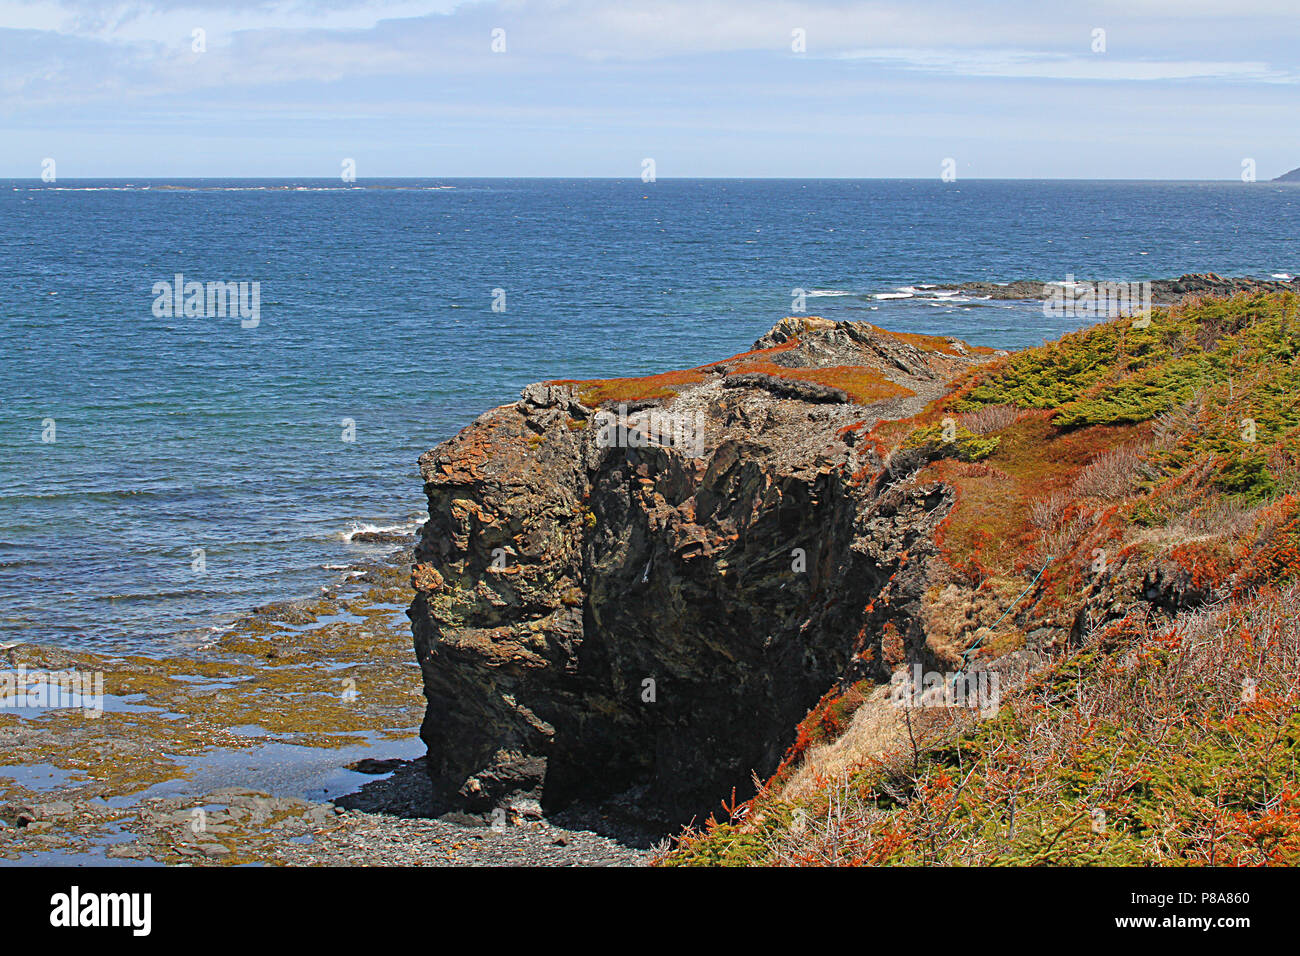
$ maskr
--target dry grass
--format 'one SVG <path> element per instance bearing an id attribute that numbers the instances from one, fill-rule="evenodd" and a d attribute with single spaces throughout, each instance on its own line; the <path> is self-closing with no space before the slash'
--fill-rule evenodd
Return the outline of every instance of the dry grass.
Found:
<path id="1" fill-rule="evenodd" d="M 1029 517 L 1033 526 L 1046 531 L 1053 529 L 1057 526 L 1064 514 L 1066 508 L 1070 502 L 1070 497 L 1059 492 L 1054 492 L 1046 497 L 1031 503 Z"/>
<path id="2" fill-rule="evenodd" d="M 1078 547 L 1088 534 L 1096 530 L 1098 523 L 1094 516 L 1083 512 L 1078 512 L 1067 521 L 1044 531 L 1039 544 L 1039 559 L 1044 559 L 1048 556 L 1059 557 L 1074 553 Z"/>
<path id="3" fill-rule="evenodd" d="M 1023 411 L 1013 405 L 988 405 L 969 412 L 962 413 L 959 418 L 960 424 L 973 433 L 981 435 L 1003 430 L 1016 423 Z"/>
<path id="4" fill-rule="evenodd" d="M 1209 496 L 1202 504 L 1175 514 L 1166 525 L 1166 530 L 1182 538 L 1221 537 L 1240 538 L 1253 528 L 1265 506 L 1252 504 L 1220 495 Z"/>
<path id="5" fill-rule="evenodd" d="M 1147 452 L 1150 446 L 1146 443 L 1133 443 L 1105 452 L 1084 468 L 1074 482 L 1073 492 L 1076 497 L 1095 498 L 1106 500 L 1119 500 L 1128 496 L 1135 488 Z"/>
<path id="6" fill-rule="evenodd" d="M 887 759 L 905 744 L 907 731 L 903 722 L 901 709 L 891 705 L 888 686 L 882 685 L 874 689 L 866 701 L 859 707 L 845 733 L 833 742 L 810 749 L 799 768 L 783 789 L 783 794 L 791 800 L 809 796 L 819 789 L 821 780 L 834 778 L 866 761 Z"/>

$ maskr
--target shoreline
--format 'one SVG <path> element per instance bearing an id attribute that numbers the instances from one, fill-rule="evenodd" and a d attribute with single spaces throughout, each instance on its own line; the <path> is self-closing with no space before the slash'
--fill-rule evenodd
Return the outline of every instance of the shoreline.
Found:
<path id="1" fill-rule="evenodd" d="M 412 536 L 378 528 L 358 531 L 372 543 L 393 543 L 393 551 L 352 562 L 317 596 L 275 602 L 250 610 L 202 645 L 168 654 L 100 653 L 18 644 L 5 674 L 23 673 L 29 681 L 70 670 L 97 677 L 104 694 L 100 716 L 71 707 L 0 708 L 0 865 L 308 865 L 639 864 L 647 852 L 575 824 L 530 819 L 500 830 L 434 817 L 418 732 L 424 704 L 406 616 Z"/>

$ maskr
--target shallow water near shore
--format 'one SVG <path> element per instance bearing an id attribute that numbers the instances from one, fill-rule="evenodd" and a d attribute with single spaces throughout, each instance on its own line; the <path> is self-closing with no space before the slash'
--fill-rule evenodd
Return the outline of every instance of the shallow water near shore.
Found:
<path id="1" fill-rule="evenodd" d="M 648 839 L 637 833 L 635 843 L 598 816 L 567 828 L 555 820 L 521 819 L 499 828 L 478 826 L 471 820 L 441 819 L 423 764 L 424 745 L 417 735 L 425 701 L 403 609 L 409 601 L 408 548 L 351 568 L 312 600 L 279 602 L 241 616 L 205 645 L 168 656 L 108 655 L 28 645 L 15 649 L 17 669 L 29 682 L 72 669 L 102 677 L 105 693 L 87 709 L 65 699 L 45 707 L 0 707 L 0 865 L 312 865 L 626 864 L 643 863 Z"/>

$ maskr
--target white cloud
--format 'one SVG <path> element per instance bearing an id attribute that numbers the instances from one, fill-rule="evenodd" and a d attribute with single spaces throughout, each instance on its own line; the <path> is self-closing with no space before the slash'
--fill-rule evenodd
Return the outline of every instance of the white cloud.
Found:
<path id="1" fill-rule="evenodd" d="M 942 74 L 1005 78 L 1128 82 L 1210 79 L 1273 83 L 1300 83 L 1300 75 L 1256 61 L 1166 60 L 1126 60 L 1104 55 L 1080 56 L 1017 50 L 968 51 L 947 49 L 865 49 L 838 54 L 838 58 L 894 65 L 908 69 Z"/>
<path id="2" fill-rule="evenodd" d="M 235 32 L 267 30 L 330 31 L 370 30 L 383 20 L 447 15 L 467 0 L 342 0 L 336 3 L 299 0 L 249 0 L 208 4 L 194 0 L 163 0 L 159 2 L 78 2 L 74 0 L 8 0 L 0 4 L 0 28 L 35 29 L 71 36 L 99 39 L 116 44 L 147 42 L 168 46 L 189 46 L 191 31 L 198 26 L 206 30 L 209 38 L 224 42 Z"/>
<path id="3" fill-rule="evenodd" d="M 1273 23 L 1264 38 L 1230 46 L 1242 17 L 1226 18 L 1221 29 L 1187 28 L 1175 13 L 1153 22 L 1174 0 L 1104 1 L 1066 12 L 1027 0 L 985 4 L 952 0 L 639 0 L 120 0 L 0 0 L 0 108 L 8 111 L 99 102 L 109 96 L 130 101 L 205 92 L 213 106 L 262 86 L 388 77 L 450 83 L 506 76 L 564 77 L 581 89 L 597 64 L 632 64 L 665 86 L 689 77 L 704 91 L 724 89 L 730 81 L 731 57 L 769 58 L 776 69 L 798 68 L 790 47 L 792 29 L 807 31 L 807 66 L 820 77 L 853 72 L 852 60 L 899 84 L 906 73 L 1108 84 L 1197 80 L 1274 85 L 1297 83 L 1296 42 L 1300 27 L 1293 19 Z M 1113 52 L 1093 56 L 1087 50 L 1095 16 L 1106 22 Z M 489 53 L 489 32 L 498 25 L 507 29 L 509 54 Z M 1234 10 L 1280 11 L 1282 0 L 1241 0 Z M 208 52 L 198 56 L 190 50 L 192 30 L 205 29 Z"/>

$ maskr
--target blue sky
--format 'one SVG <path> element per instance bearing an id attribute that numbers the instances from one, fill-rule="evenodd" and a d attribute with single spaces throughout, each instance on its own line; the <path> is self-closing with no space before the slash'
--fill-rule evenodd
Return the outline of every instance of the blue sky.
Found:
<path id="1" fill-rule="evenodd" d="M 269 0 L 0 0 L 0 177 L 36 177 L 45 158 L 55 158 L 59 177 L 338 176 L 343 158 L 355 159 L 358 176 L 639 176 L 644 158 L 654 158 L 658 176 L 935 177 L 950 157 L 960 177 L 1238 179 L 1245 159 L 1254 159 L 1261 180 L 1300 165 L 1300 23 L 1295 0 L 1126 0 L 1072 3 L 923 0 L 794 3 L 781 0 L 512 0 Z M 504 31 L 504 52 L 492 50 L 495 30 Z M 204 51 L 195 52 L 195 30 L 203 30 Z"/>

